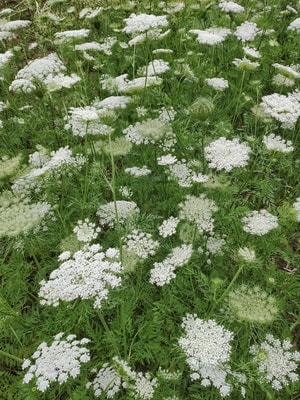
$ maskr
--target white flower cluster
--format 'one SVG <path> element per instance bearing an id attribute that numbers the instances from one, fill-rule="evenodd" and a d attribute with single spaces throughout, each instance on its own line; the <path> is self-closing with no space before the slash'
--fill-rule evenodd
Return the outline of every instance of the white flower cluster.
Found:
<path id="1" fill-rule="evenodd" d="M 213 46 L 223 42 L 226 38 L 231 32 L 229 29 L 225 28 L 209 28 L 205 30 L 193 29 L 188 32 L 197 35 L 197 40 L 199 44 L 207 44 L 211 46 Z"/>
<path id="2" fill-rule="evenodd" d="M 136 254 L 139 258 L 145 259 L 149 257 L 155 255 L 156 251 L 159 246 L 159 242 L 153 239 L 151 234 L 135 229 L 129 234 L 123 238 L 124 248 Z"/>
<path id="3" fill-rule="evenodd" d="M 249 157 L 251 150 L 249 146 L 243 143 L 239 143 L 239 139 L 235 138 L 231 140 L 227 140 L 225 137 L 221 137 L 214 141 L 209 145 L 205 147 L 204 152 L 206 160 L 209 162 L 209 167 L 214 168 L 220 170 L 224 169 L 226 172 L 230 172 L 233 168 L 240 167 L 244 167 L 248 164 Z"/>
<path id="4" fill-rule="evenodd" d="M 239 320 L 251 323 L 264 324 L 269 324 L 273 322 L 278 313 L 277 301 L 273 296 L 269 295 L 264 291 L 258 287 L 254 287 L 252 288 L 245 285 L 241 285 L 230 292 L 228 296 L 228 303 L 231 310 L 235 317 Z"/>
<path id="5" fill-rule="evenodd" d="M 241 13 L 245 11 L 244 7 L 232 1 L 222 1 L 219 3 L 219 7 L 220 7 L 222 11 L 229 13 Z"/>
<path id="6" fill-rule="evenodd" d="M 132 13 L 128 18 L 124 19 L 126 25 L 123 30 L 124 33 L 129 34 L 138 34 L 142 33 L 159 28 L 166 27 L 168 26 L 167 16 L 158 16 L 146 14 L 137 14 Z"/>
<path id="7" fill-rule="evenodd" d="M 123 224 L 127 221 L 135 217 L 140 211 L 135 202 L 131 201 L 119 200 L 117 202 L 116 200 L 117 216 L 116 213 L 115 206 L 114 202 L 110 202 L 104 205 L 100 206 L 96 214 L 99 218 L 101 227 L 107 225 L 111 227 L 115 227 L 117 223 Z"/>
<path id="8" fill-rule="evenodd" d="M 3 156 L 0 160 L 0 179 L 6 176 L 10 176 L 14 174 L 18 169 L 20 165 L 22 157 L 20 153 L 16 156 L 11 158 L 6 157 L 8 156 Z"/>
<path id="9" fill-rule="evenodd" d="M 74 136 L 78 136 L 83 137 L 87 135 L 107 135 L 113 133 L 113 128 L 102 122 L 101 121 L 101 111 L 93 106 L 88 106 L 84 107 L 80 107 L 74 108 L 75 107 L 70 108 L 65 129 L 71 129 Z"/>
<path id="10" fill-rule="evenodd" d="M 89 361 L 90 357 L 89 350 L 82 346 L 90 342 L 90 340 L 86 338 L 80 340 L 76 340 L 76 335 L 72 334 L 63 339 L 64 333 L 60 333 L 54 336 L 54 340 L 49 347 L 46 342 L 42 342 L 32 356 L 32 359 L 36 360 L 32 363 L 29 359 L 25 359 L 21 369 L 25 369 L 29 368 L 23 379 L 23 383 L 27 383 L 35 378 L 36 380 L 37 389 L 42 392 L 45 392 L 48 388 L 51 382 L 57 382 L 60 384 L 66 382 L 69 377 L 74 378 L 79 375 L 81 364 Z"/>
<path id="11" fill-rule="evenodd" d="M 79 16 L 80 19 L 92 19 L 99 15 L 104 9 L 103 7 L 97 7 L 93 9 L 93 8 L 86 7 L 88 8 L 84 8 L 80 11 Z"/>
<path id="12" fill-rule="evenodd" d="M 251 57 L 255 59 L 257 59 L 261 58 L 261 56 L 260 52 L 256 49 L 252 47 L 249 47 L 245 46 L 244 48 L 243 46 L 243 50 L 246 57 L 247 56 Z"/>
<path id="13" fill-rule="evenodd" d="M 229 85 L 228 81 L 223 78 L 209 78 L 205 79 L 205 81 L 207 84 L 209 86 L 215 89 L 216 90 L 222 91 L 229 87 Z"/>
<path id="14" fill-rule="evenodd" d="M 14 237 L 20 235 L 27 235 L 31 232 L 35 233 L 41 229 L 47 230 L 45 219 L 53 218 L 54 214 L 51 205 L 46 202 L 31 203 L 28 198 L 21 198 L 13 196 L 10 192 L 1 194 L 0 199 L 0 237 Z"/>
<path id="15" fill-rule="evenodd" d="M 95 396 L 99 398 L 104 392 L 107 398 L 112 398 L 123 389 L 127 391 L 132 396 L 131 398 L 138 400 L 151 400 L 153 397 L 156 386 L 157 387 L 158 383 L 156 378 L 152 378 L 148 372 L 144 373 L 135 371 L 129 366 L 127 362 L 116 357 L 113 357 L 113 365 L 105 363 L 99 371 L 93 381 L 87 384 L 87 388 L 93 387 Z"/>
<path id="16" fill-rule="evenodd" d="M 153 76 L 160 75 L 166 72 L 170 69 L 169 64 L 169 63 L 161 59 L 154 59 L 154 60 L 150 62 L 147 66 L 143 67 L 138 70 L 138 74 L 142 75 Z"/>
<path id="17" fill-rule="evenodd" d="M 259 31 L 259 30 L 256 23 L 254 22 L 250 22 L 246 21 L 239 26 L 237 28 L 234 34 L 235 34 L 236 37 L 243 42 L 252 41 L 256 36 Z"/>
<path id="18" fill-rule="evenodd" d="M 4 66 L 5 68 L 5 66 L 13 56 L 14 55 L 12 51 L 10 50 L 8 50 L 4 53 L 0 53 L 0 71 Z"/>
<path id="19" fill-rule="evenodd" d="M 155 85 L 161 85 L 163 81 L 160 77 L 156 76 L 143 77 L 139 77 L 132 80 L 128 80 L 128 74 L 123 74 L 115 78 L 113 78 L 105 74 L 100 81 L 101 85 L 103 89 L 108 91 L 111 93 L 117 92 L 118 93 L 124 93 L 133 94 L 140 91 L 145 89 L 147 87 Z"/>
<path id="20" fill-rule="evenodd" d="M 122 388 L 122 382 L 121 377 L 117 371 L 111 366 L 106 362 L 97 373 L 98 370 L 92 370 L 92 372 L 96 372 L 96 375 L 92 382 L 88 382 L 86 386 L 88 388 L 93 388 L 95 397 L 100 397 L 102 393 L 105 393 L 106 397 L 109 399 L 113 398 Z"/>
<path id="21" fill-rule="evenodd" d="M 102 100 L 94 100 L 93 102 L 93 106 L 97 108 L 95 109 L 108 110 L 125 109 L 127 106 L 132 100 L 132 98 L 128 96 L 109 96 Z"/>
<path id="22" fill-rule="evenodd" d="M 179 186 L 184 187 L 190 187 L 195 183 L 201 183 L 205 182 L 209 179 L 208 176 L 204 175 L 203 174 L 194 172 L 191 168 L 189 168 L 185 159 L 184 159 L 176 161 L 168 166 L 169 179 L 173 179 L 177 180 Z"/>
<path id="23" fill-rule="evenodd" d="M 295 125 L 300 115 L 300 101 L 294 93 L 292 93 L 286 96 L 276 93 L 264 96 L 263 96 L 260 104 L 266 114 L 270 115 L 282 124 L 283 127 L 292 129 Z"/>
<path id="24" fill-rule="evenodd" d="M 167 154 L 159 157 L 157 157 L 157 164 L 160 165 L 171 165 L 177 162 L 177 157 L 171 154 Z"/>
<path id="25" fill-rule="evenodd" d="M 162 139 L 166 136 L 172 133 L 172 128 L 170 124 L 158 118 L 154 119 L 148 119 L 142 122 L 138 122 L 134 125 L 129 126 L 122 131 L 128 141 L 138 145 L 141 144 L 147 144 L 151 143 L 153 144 L 158 141 Z"/>
<path id="26" fill-rule="evenodd" d="M 192 255 L 193 250 L 192 245 L 184 244 L 180 246 L 173 249 L 168 257 L 167 257 L 161 262 L 154 262 L 154 268 L 151 269 L 150 274 L 150 283 L 155 284 L 158 286 L 163 286 L 166 284 L 170 283 L 170 281 L 176 277 L 175 269 L 184 265 L 189 261 Z"/>
<path id="27" fill-rule="evenodd" d="M 85 38 L 86 37 L 89 35 L 90 31 L 89 29 L 80 29 L 78 30 L 70 30 L 61 32 L 57 32 L 54 34 L 55 40 L 56 38 L 55 43 L 63 43 L 71 39 Z"/>
<path id="28" fill-rule="evenodd" d="M 47 150 L 40 146 L 38 151 L 29 156 L 29 162 L 36 167 L 16 180 L 12 186 L 14 193 L 23 196 L 30 194 L 31 190 L 40 191 L 41 179 L 47 180 L 53 173 L 57 179 L 58 179 L 64 169 L 76 168 L 80 169 L 86 161 L 86 158 L 80 154 L 73 157 L 72 154 L 72 150 L 68 146 L 60 148 L 56 151 L 52 151 L 49 158 L 46 154 Z"/>
<path id="29" fill-rule="evenodd" d="M 45 79 L 43 83 L 46 85 L 48 91 L 51 92 L 59 90 L 63 88 L 70 88 L 75 84 L 81 80 L 81 79 L 77 74 L 73 73 L 69 76 L 63 74 L 63 73 L 59 73 L 54 75 L 53 74 L 49 74 Z"/>
<path id="30" fill-rule="evenodd" d="M 92 222 L 87 218 L 83 221 L 79 220 L 73 231 L 76 235 L 79 242 L 80 241 L 86 243 L 88 243 L 97 238 L 98 233 L 101 231 L 101 227 L 96 227 L 96 224 Z"/>
<path id="31" fill-rule="evenodd" d="M 293 204 L 293 207 L 296 213 L 296 217 L 298 222 L 300 222 L 300 198 L 299 196 Z"/>
<path id="32" fill-rule="evenodd" d="M 221 253 L 222 246 L 223 247 L 226 243 L 226 242 L 224 238 L 220 238 L 212 236 L 210 236 L 207 238 L 206 245 L 207 255 Z"/>
<path id="33" fill-rule="evenodd" d="M 292 347 L 291 342 L 287 340 L 281 341 L 270 334 L 267 334 L 264 342 L 259 345 L 255 345 L 251 346 L 250 351 L 254 356 L 255 360 L 258 365 L 258 369 L 261 375 L 261 381 L 270 383 L 275 390 L 279 390 L 286 386 L 291 382 L 296 382 L 298 379 L 298 375 L 296 371 L 298 362 L 300 361 L 300 352 L 296 351 L 291 351 Z"/>
<path id="34" fill-rule="evenodd" d="M 243 230 L 248 233 L 261 236 L 266 234 L 270 231 L 278 227 L 278 218 L 270 213 L 266 210 L 263 209 L 259 211 L 252 211 L 242 218 L 243 225 Z"/>
<path id="35" fill-rule="evenodd" d="M 129 167 L 124 170 L 127 173 L 135 177 L 147 176 L 147 175 L 151 174 L 152 171 L 148 168 L 145 166 L 141 167 Z"/>
<path id="36" fill-rule="evenodd" d="M 217 324 L 214 320 L 210 320 L 206 321 L 202 320 L 195 315 L 187 314 L 183 320 L 182 327 L 185 331 L 185 336 L 179 339 L 179 345 L 187 356 L 187 362 L 190 368 L 194 372 L 190 375 L 193 380 L 200 379 L 203 386 L 207 386 L 212 385 L 219 389 L 221 396 L 227 396 L 230 392 L 230 385 L 226 382 L 228 363 L 230 359 L 231 349 L 230 341 L 233 339 L 233 333 L 227 330 L 222 326 Z"/>
<path id="37" fill-rule="evenodd" d="M 281 152 L 286 153 L 293 152 L 294 148 L 291 141 L 287 141 L 282 138 L 278 135 L 276 135 L 272 133 L 267 136 L 264 136 L 263 141 L 263 142 L 268 150 L 272 150 Z"/>
<path id="38" fill-rule="evenodd" d="M 286 29 L 297 32 L 298 34 L 300 31 L 300 17 L 297 18 L 289 24 L 288 28 Z"/>
<path id="39" fill-rule="evenodd" d="M 248 71 L 254 70 L 260 66 L 260 63 L 256 62 L 250 60 L 245 57 L 242 58 L 244 59 L 241 59 L 235 58 L 232 63 L 233 64 L 239 69 L 241 70 Z"/>
<path id="40" fill-rule="evenodd" d="M 197 228 L 200 233 L 213 231 L 214 220 L 212 217 L 212 213 L 218 210 L 218 208 L 213 200 L 209 199 L 203 194 L 198 197 L 191 195 L 187 195 L 185 201 L 179 204 L 180 211 L 179 218 L 190 222 L 194 222 Z"/>
<path id="41" fill-rule="evenodd" d="M 171 236 L 176 233 L 176 228 L 179 222 L 179 218 L 177 218 L 172 216 L 162 222 L 158 229 L 159 231 L 159 235 L 163 237 L 164 238 Z"/>
<path id="42" fill-rule="evenodd" d="M 6 31 L 10 32 L 15 31 L 19 29 L 28 27 L 32 22 L 28 20 L 13 20 L 0 25 L 0 31 Z"/>
<path id="43" fill-rule="evenodd" d="M 60 82 L 62 87 L 67 87 L 62 81 L 63 76 L 63 72 L 67 70 L 64 64 L 57 55 L 56 53 L 51 53 L 44 57 L 35 59 L 31 61 L 23 68 L 19 70 L 9 88 L 10 91 L 17 91 L 22 90 L 27 93 L 36 89 L 35 81 L 39 81 L 45 84 L 45 81 L 48 77 L 48 83 L 54 80 L 57 75 L 60 77 Z M 77 75 L 72 75 L 71 80 L 72 82 L 77 79 Z"/>
<path id="44" fill-rule="evenodd" d="M 109 292 L 109 288 L 115 288 L 121 285 L 121 279 L 119 275 L 123 266 L 118 262 L 119 254 L 118 250 L 111 248 L 104 252 L 99 244 L 87 246 L 82 250 L 77 251 L 70 259 L 70 252 L 63 252 L 59 258 L 62 263 L 59 268 L 51 272 L 48 281 L 42 280 L 40 284 L 39 298 L 42 305 L 51 305 L 55 307 L 59 305 L 59 300 L 71 302 L 77 298 L 86 299 L 94 298 L 94 308 L 100 308 L 103 300 L 107 299 Z"/>

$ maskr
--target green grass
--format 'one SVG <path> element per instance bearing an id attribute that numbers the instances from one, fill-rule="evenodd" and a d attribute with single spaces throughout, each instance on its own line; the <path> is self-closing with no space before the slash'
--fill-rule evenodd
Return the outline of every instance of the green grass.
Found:
<path id="1" fill-rule="evenodd" d="M 284 382 L 281 390 L 275 390 L 259 371 L 250 347 L 261 344 L 269 334 L 292 343 L 291 354 L 299 349 L 299 248 L 299 119 L 288 126 L 282 123 L 279 116 L 262 113 L 263 96 L 281 95 L 279 107 L 294 97 L 288 123 L 299 111 L 299 32 L 287 29 L 300 13 L 299 2 L 267 1 L 239 1 L 245 12 L 228 14 L 220 9 L 218 1 L 92 1 L 24 1 L 5 1 L 0 10 L 0 374 L 0 400 L 83 400 L 96 398 L 93 388 L 85 386 L 105 364 L 110 365 L 127 386 L 114 395 L 114 399 L 193 400 L 222 398 L 217 384 L 204 385 L 203 376 L 193 380 L 188 358 L 178 341 L 185 335 L 182 322 L 187 314 L 196 314 L 202 322 L 212 320 L 232 333 L 230 357 L 219 368 L 227 368 L 230 400 L 241 399 L 241 386 L 247 400 L 297 400 L 300 388 L 298 380 Z M 70 258 L 88 245 L 99 244 L 104 252 L 113 247 L 120 254 L 113 260 L 121 265 L 120 284 L 109 292 L 98 308 L 94 306 L 95 294 L 69 301 L 59 300 L 57 306 L 41 304 L 41 282 L 48 282 L 64 261 L 57 258 L 65 251 L 70 251 Z M 50 346 L 58 332 L 91 340 L 85 346 L 90 352 L 90 361 L 81 363 L 80 371 L 61 384 L 53 381 L 43 393 L 38 389 L 36 379 L 24 384 L 23 359 L 30 359 L 42 341 Z M 17 73 L 35 59 L 45 57 L 54 52 L 61 61 L 61 72 L 66 76 L 77 75 L 78 83 L 51 91 L 55 84 L 46 84 L 47 72 L 31 79 L 32 92 L 12 90 Z M 149 32 L 143 42 L 133 46 L 127 45 L 133 36 L 122 32 L 131 13 L 167 16 L 169 34 L 154 40 Z M 238 140 L 250 151 L 244 165 L 220 169 L 211 166 L 207 154 L 208 146 L 221 137 Z M 94 102 L 121 95 L 130 97 L 129 104 L 110 113 L 94 108 L 88 110 L 98 114 L 85 123 L 84 119 L 72 120 L 72 110 L 94 106 Z M 190 256 L 166 276 L 166 283 L 160 286 L 153 281 L 153 270 L 170 257 L 173 250 L 184 245 L 192 247 Z M 277 227 L 261 235 L 245 232 L 243 219 L 249 212 L 264 210 L 276 217 Z M 226 28 L 230 32 L 223 42 L 215 45 L 199 43 L 190 30 L 205 30 L 213 27 Z M 126 74 L 129 81 L 142 76 L 146 77 L 144 84 L 136 91 L 105 87 L 104 80 Z M 259 50 L 260 58 L 247 57 L 260 65 L 253 69 L 239 69 L 232 62 L 245 56 L 243 46 Z M 85 243 L 72 230 L 84 219 L 102 229 Z M 146 87 L 152 78 L 147 73 L 157 58 L 168 62 L 168 70 L 160 75 L 160 84 Z M 233 33 L 245 21 L 257 23 L 258 33 L 244 43 Z M 135 229 L 151 235 L 151 240 L 139 240 L 140 250 L 126 249 L 126 239 Z M 106 38 L 116 38 L 108 50 L 75 51 L 75 46 L 87 42 L 105 43 Z M 4 22 L 27 19 L 31 23 L 14 31 L 11 37 L 1 39 Z M 283 138 L 283 148 L 294 146 L 289 152 L 268 149 L 263 140 L 272 133 Z M 148 385 L 157 378 L 154 393 L 139 394 L 133 377 L 142 374 Z M 88 28 L 88 36 L 59 42 L 54 33 Z M 211 212 L 202 200 L 194 210 L 181 211 L 188 196 L 208 199 L 216 206 Z M 158 227 L 171 216 L 179 219 L 173 234 L 162 236 Z M 197 345 L 199 353 L 208 350 L 213 331 L 204 338 L 200 334 L 189 346 Z M 123 219 L 121 200 L 135 203 L 140 212 Z M 140 127 L 147 119 L 157 120 L 162 113 L 171 116 L 164 124 L 153 122 L 163 130 Z M 28 208 L 45 202 L 53 211 L 43 219 Z M 229 88 L 217 91 L 206 82 L 207 78 L 225 78 Z M 277 350 L 270 359 L 270 368 L 277 364 L 277 376 L 285 365 Z M 127 168 L 146 166 L 150 174 L 138 177 L 128 173 Z M 83 7 L 102 8 L 93 18 L 79 17 Z M 100 207 L 110 203 L 112 208 L 105 224 L 97 214 Z M 131 125 L 134 143 L 118 142 Z M 170 165 L 161 165 L 157 158 L 168 155 L 176 157 Z M 245 290 L 238 304 L 230 303 L 236 290 Z M 131 367 L 131 378 L 116 360 L 116 356 Z M 147 248 L 152 240 L 159 242 L 151 254 Z M 174 374 L 172 380 L 162 376 L 161 369 Z M 269 310 L 266 298 L 273 299 L 274 313 Z M 228 162 L 233 162 L 241 156 L 235 150 Z M 257 298 L 245 299 L 257 287 Z M 100 134 L 104 123 L 112 133 Z M 196 182 L 198 174 L 206 175 L 204 182 Z M 180 264 L 181 249 L 172 262 Z M 84 271 L 76 278 L 78 283 L 84 281 Z M 273 77 L 281 72 L 282 85 Z M 7 51 L 11 51 L 9 61 L 3 61 Z M 109 398 L 104 389 L 99 399 Z M 219 347 L 216 339 L 210 354 Z M 259 352 L 260 362 L 267 355 Z M 95 274 L 91 286 L 100 278 Z M 58 364 L 47 360 L 53 369 Z M 144 75 L 139 72 L 149 64 Z M 58 151 L 63 152 L 60 165 Z M 173 52 L 155 51 L 167 48 Z M 5 14 L 5 6 L 13 9 Z M 218 161 L 224 163 L 225 154 Z"/>

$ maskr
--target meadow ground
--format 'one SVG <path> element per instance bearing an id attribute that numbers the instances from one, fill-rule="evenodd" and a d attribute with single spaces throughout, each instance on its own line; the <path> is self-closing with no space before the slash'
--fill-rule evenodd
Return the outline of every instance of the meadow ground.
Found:
<path id="1" fill-rule="evenodd" d="M 145 400 L 217 400 L 223 398 L 234 400 L 299 400 L 299 285 L 300 209 L 299 173 L 300 59 L 300 0 L 229 1 L 213 0 L 164 1 L 40 0 L 2 1 L 0 7 L 0 240 L 0 400 L 84 400 L 88 399 Z"/>

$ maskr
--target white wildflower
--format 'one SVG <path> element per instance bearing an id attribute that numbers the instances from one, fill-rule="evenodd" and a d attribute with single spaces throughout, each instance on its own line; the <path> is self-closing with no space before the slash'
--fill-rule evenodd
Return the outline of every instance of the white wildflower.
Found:
<path id="1" fill-rule="evenodd" d="M 300 221 L 300 198 L 299 196 L 293 204 L 293 207 L 296 213 L 296 218 L 299 223 Z"/>
<path id="2" fill-rule="evenodd" d="M 267 136 L 263 136 L 263 142 L 268 150 L 278 151 L 280 152 L 287 153 L 291 152 L 295 149 L 294 148 L 291 141 L 287 141 L 282 138 L 278 135 L 276 135 L 272 133 Z"/>
<path id="3" fill-rule="evenodd" d="M 124 248 L 136 254 L 139 258 L 145 259 L 149 257 L 155 255 L 156 252 L 159 246 L 159 242 L 153 239 L 151 234 L 142 231 L 135 228 L 132 232 L 122 239 L 124 244 Z"/>
<path id="4" fill-rule="evenodd" d="M 269 324 L 273 322 L 279 311 L 276 299 L 258 287 L 254 287 L 252 288 L 245 285 L 241 285 L 228 293 L 228 304 L 230 309 L 236 318 L 241 321 L 245 321 L 250 323 L 265 324 Z"/>
<path id="5" fill-rule="evenodd" d="M 192 245 L 184 244 L 175 248 L 171 251 L 170 255 L 165 258 L 162 262 L 155 262 L 153 267 L 150 272 L 150 283 L 155 284 L 158 286 L 163 286 L 166 284 L 170 283 L 170 281 L 176 277 L 175 271 L 177 267 L 180 267 L 188 263 L 192 255 L 193 250 Z"/>
<path id="6" fill-rule="evenodd" d="M 270 334 L 266 334 L 265 341 L 258 345 L 254 345 L 250 347 L 250 353 L 254 356 L 254 360 L 258 365 L 258 370 L 260 374 L 260 379 L 262 383 L 270 383 L 273 389 L 278 390 L 282 389 L 290 384 L 290 382 L 294 382 L 298 381 L 297 366 L 300 360 L 300 352 L 296 351 L 292 351 L 292 345 L 290 341 L 286 340 L 281 341 Z"/>
<path id="7" fill-rule="evenodd" d="M 246 21 L 239 26 L 237 28 L 234 34 L 235 34 L 236 37 L 243 42 L 252 41 L 256 36 L 259 31 L 259 30 L 255 22 L 250 22 Z"/>
<path id="8" fill-rule="evenodd" d="M 260 63 L 248 60 L 245 56 L 243 59 L 241 59 L 235 58 L 232 63 L 239 69 L 244 70 L 254 70 L 260 66 Z"/>
<path id="9" fill-rule="evenodd" d="M 85 338 L 80 340 L 76 340 L 76 335 L 69 335 L 63 340 L 64 333 L 60 333 L 54 336 L 54 340 L 49 347 L 46 342 L 42 342 L 38 347 L 36 351 L 32 356 L 34 362 L 25 358 L 21 369 L 25 369 L 29 368 L 23 379 L 23 383 L 27 383 L 35 378 L 37 389 L 44 393 L 52 382 L 64 383 L 70 377 L 74 378 L 79 375 L 81 364 L 90 361 L 90 356 L 89 351 L 84 345 L 90 342 L 90 340 Z"/>
<path id="10" fill-rule="evenodd" d="M 244 167 L 247 165 L 250 155 L 251 149 L 245 144 L 239 143 L 239 139 L 235 138 L 231 140 L 227 140 L 225 137 L 221 137 L 205 147 L 204 151 L 206 160 L 209 162 L 209 167 L 215 169 L 220 170 L 224 169 L 226 172 L 230 172 L 233 168 L 240 167 Z"/>
<path id="11" fill-rule="evenodd" d="M 209 78 L 205 79 L 206 84 L 217 90 L 223 91 L 224 90 L 229 87 L 229 85 L 228 81 L 223 78 Z"/>
<path id="12" fill-rule="evenodd" d="M 243 225 L 243 230 L 248 233 L 260 236 L 267 234 L 270 231 L 278 227 L 278 218 L 267 211 L 263 209 L 259 211 L 252 211 L 242 218 Z"/>
<path id="13" fill-rule="evenodd" d="M 281 73 L 285 75 L 290 78 L 297 79 L 299 79 L 300 77 L 300 72 L 298 72 L 299 66 L 298 67 L 294 66 L 287 66 L 277 63 L 275 63 L 271 65 Z"/>
<path id="14" fill-rule="evenodd" d="M 99 244 L 86 246 L 83 250 L 76 251 L 72 258 L 62 262 L 58 269 L 51 272 L 48 281 L 42 280 L 40 284 L 39 296 L 41 305 L 50 305 L 56 307 L 59 305 L 59 301 L 65 301 L 69 302 L 78 298 L 85 299 L 94 299 L 94 308 L 100 308 L 103 301 L 107 299 L 110 289 L 113 289 L 121 285 L 121 280 L 120 275 L 122 268 L 120 263 L 111 259 L 111 253 L 110 249 L 104 252 Z M 118 258 L 118 251 L 114 249 L 115 258 Z"/>
<path id="15" fill-rule="evenodd" d="M 19 29 L 26 28 L 31 25 L 32 22 L 28 20 L 13 20 L 0 25 L 0 31 L 6 31 L 10 32 L 15 31 Z"/>
<path id="16" fill-rule="evenodd" d="M 94 100 L 92 104 L 97 110 L 102 109 L 108 110 L 125 109 L 127 106 L 132 100 L 132 98 L 128 96 L 109 96 L 102 100 Z"/>
<path id="17" fill-rule="evenodd" d="M 289 24 L 288 28 L 287 29 L 291 31 L 294 31 L 298 33 L 300 32 L 300 17 L 298 18 L 297 18 Z"/>
<path id="18" fill-rule="evenodd" d="M 152 61 L 147 65 L 148 66 L 143 67 L 138 70 L 138 74 L 141 75 L 154 76 L 162 74 L 166 72 L 170 69 L 169 64 L 169 63 L 161 59 L 156 59 Z"/>
<path id="19" fill-rule="evenodd" d="M 254 250 L 247 247 L 243 247 L 238 249 L 238 256 L 243 260 L 246 262 L 253 262 L 256 258 L 255 252 Z"/>
<path id="20" fill-rule="evenodd" d="M 157 158 L 157 164 L 160 165 L 172 165 L 177 162 L 177 157 L 171 154 L 166 154 L 168 155 L 164 155 Z"/>
<path id="21" fill-rule="evenodd" d="M 96 239 L 98 234 L 101 230 L 100 227 L 96 227 L 96 224 L 92 222 L 87 218 L 83 221 L 79 220 L 73 231 L 76 235 L 78 240 L 82 242 L 89 243 L 94 239 Z"/>
<path id="22" fill-rule="evenodd" d="M 231 31 L 226 29 L 224 30 L 220 30 L 220 31 L 213 28 L 210 28 L 206 30 L 201 30 L 195 29 L 189 30 L 189 34 L 190 33 L 197 35 L 197 39 L 198 43 L 203 44 L 207 44 L 211 46 L 221 43 L 224 41 L 230 32 Z"/>
<path id="23" fill-rule="evenodd" d="M 135 177 L 147 176 L 147 175 L 151 174 L 152 171 L 148 168 L 145 166 L 141 167 L 131 167 L 125 168 L 124 172 L 125 172 Z"/>
<path id="24" fill-rule="evenodd" d="M 254 48 L 247 47 L 243 47 L 244 54 L 247 56 L 251 57 L 255 59 L 257 59 L 261 58 L 261 55 L 259 51 Z"/>
<path id="25" fill-rule="evenodd" d="M 30 232 L 37 233 L 40 229 L 47 230 L 45 223 L 45 219 L 53 218 L 54 213 L 50 204 L 45 202 L 30 203 L 28 198 L 21 198 L 17 196 L 13 196 L 13 194 L 9 192 L 4 192 L 0 197 L 0 237 L 14 237 L 20 235 L 28 235 Z"/>
<path id="26" fill-rule="evenodd" d="M 54 36 L 56 37 L 54 38 L 59 40 L 55 42 L 62 43 L 66 41 L 66 40 L 73 39 L 84 38 L 88 36 L 90 32 L 90 30 L 88 29 L 81 29 L 77 30 L 71 30 L 60 32 L 56 32 Z"/>
<path id="27" fill-rule="evenodd" d="M 272 79 L 272 83 L 276 86 L 283 87 L 292 87 L 295 85 L 295 81 L 294 79 L 280 73 L 276 74 L 275 74 Z"/>
<path id="28" fill-rule="evenodd" d="M 115 227 L 117 223 L 124 224 L 126 221 L 131 219 L 138 215 L 140 211 L 135 202 L 131 201 L 118 200 L 115 205 L 115 202 L 110 202 L 99 207 L 99 208 L 96 214 L 99 218 L 101 227 L 107 225 L 111 227 Z M 116 205 L 117 210 L 114 210 Z M 116 211 L 118 212 L 116 216 Z"/>
<path id="29" fill-rule="evenodd" d="M 176 233 L 176 228 L 179 222 L 179 219 L 175 217 L 172 216 L 167 219 L 163 221 L 163 223 L 159 226 L 158 231 L 159 229 L 159 235 L 165 238 L 171 236 Z"/>
<path id="30" fill-rule="evenodd" d="M 219 3 L 219 7 L 220 7 L 222 11 L 229 13 L 231 12 L 234 13 L 241 13 L 245 11 L 244 7 L 232 1 L 222 1 Z"/>
<path id="31" fill-rule="evenodd" d="M 205 197 L 204 193 L 198 197 L 191 195 L 187 195 L 185 201 L 179 204 L 180 211 L 179 218 L 190 222 L 194 222 L 197 228 L 200 233 L 207 232 L 212 232 L 214 227 L 214 220 L 212 216 L 213 212 L 217 211 L 218 209 L 214 201 Z"/>
<path id="32" fill-rule="evenodd" d="M 137 14 L 132 13 L 129 17 L 124 20 L 126 24 L 125 28 L 123 30 L 124 33 L 129 34 L 134 34 L 143 33 L 149 30 L 168 26 L 167 16 L 158 16 L 146 14 Z"/>
<path id="33" fill-rule="evenodd" d="M 172 133 L 172 126 L 168 123 L 157 118 L 155 119 L 148 119 L 142 122 L 138 122 L 134 125 L 129 126 L 123 130 L 123 134 L 125 134 L 126 139 L 131 142 L 138 145 L 141 144 L 147 144 L 151 143 L 153 144 L 171 133 Z"/>
<path id="34" fill-rule="evenodd" d="M 10 50 L 8 50 L 4 53 L 0 53 L 0 71 L 4 66 L 5 68 L 5 66 L 13 56 L 14 55 L 12 51 Z"/>
<path id="35" fill-rule="evenodd" d="M 95 8 L 85 8 L 80 11 L 79 16 L 80 19 L 92 19 L 99 15 L 104 9 L 103 7 L 97 7 Z"/>
<path id="36" fill-rule="evenodd" d="M 102 393 L 105 393 L 108 399 L 113 398 L 122 388 L 122 381 L 121 377 L 117 371 L 111 366 L 106 362 L 97 373 L 95 378 L 85 386 L 88 388 L 92 387 L 94 391 L 95 397 L 100 397 Z"/>
<path id="37" fill-rule="evenodd" d="M 265 113 L 270 115 L 282 124 L 283 127 L 292 129 L 295 125 L 300 115 L 300 100 L 292 93 L 287 96 L 276 93 L 264 96 L 263 96 L 260 104 L 263 109 Z"/>
<path id="38" fill-rule="evenodd" d="M 218 325 L 214 320 L 210 320 L 206 321 L 202 320 L 195 315 L 187 314 L 183 320 L 182 327 L 185 331 L 185 335 L 179 339 L 179 345 L 187 356 L 187 362 L 192 372 L 191 377 L 193 380 L 200 379 L 203 386 L 207 386 L 212 385 L 218 388 L 222 397 L 229 394 L 231 387 L 226 381 L 227 374 L 227 370 L 230 370 L 228 363 L 230 359 L 231 350 L 231 346 L 230 342 L 233 338 L 233 333 L 225 329 L 222 325 Z"/>

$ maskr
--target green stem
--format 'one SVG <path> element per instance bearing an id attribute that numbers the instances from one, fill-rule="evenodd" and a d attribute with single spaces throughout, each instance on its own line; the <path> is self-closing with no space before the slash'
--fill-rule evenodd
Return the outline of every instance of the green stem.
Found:
<path id="1" fill-rule="evenodd" d="M 114 349 L 114 351 L 116 355 L 120 356 L 120 353 L 114 337 L 114 336 L 108 326 L 100 310 L 98 314 L 99 316 L 99 318 L 104 328 L 104 329 L 110 338 L 112 345 Z"/>
<path id="2" fill-rule="evenodd" d="M 226 289 L 220 297 L 215 303 L 209 313 L 210 314 L 214 311 L 217 306 L 227 295 L 231 289 L 241 272 L 242 272 L 244 265 L 242 264 L 237 271 L 234 276 L 230 283 Z"/>
<path id="3" fill-rule="evenodd" d="M 18 362 L 23 363 L 24 360 L 18 357 L 6 352 L 2 350 L 0 350 L 0 355 L 2 355 L 12 359 Z"/>
<path id="4" fill-rule="evenodd" d="M 116 186 L 115 181 L 116 183 L 116 177 L 115 166 L 114 157 L 112 151 L 111 136 L 110 134 L 108 135 L 109 141 L 110 154 L 111 162 L 111 167 L 112 173 L 110 189 L 111 188 L 113 198 L 115 215 L 116 217 L 116 221 L 117 231 L 120 232 L 120 226 L 118 210 L 117 204 L 116 193 Z M 119 242 L 120 260 L 122 264 L 122 242 L 120 236 L 119 238 Z"/>

